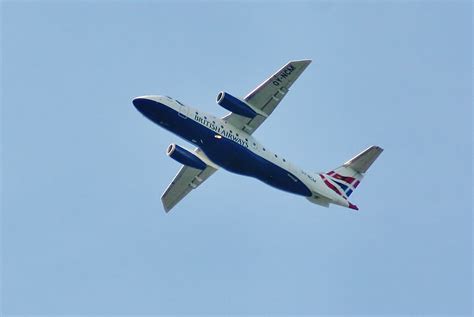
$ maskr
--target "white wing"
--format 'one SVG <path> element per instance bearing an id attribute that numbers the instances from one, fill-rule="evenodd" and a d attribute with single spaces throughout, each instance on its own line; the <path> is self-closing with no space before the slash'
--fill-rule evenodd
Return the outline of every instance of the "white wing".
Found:
<path id="1" fill-rule="evenodd" d="M 269 116 L 274 110 L 289 90 L 291 86 L 311 62 L 311 60 L 301 60 L 299 61 L 290 61 L 274 74 L 258 86 L 244 98 L 246 102 L 262 111 Z M 252 119 L 233 113 L 231 113 L 222 118 L 237 128 L 245 131 L 251 135 L 263 122 L 266 118 L 258 115 Z"/>
<path id="2" fill-rule="evenodd" d="M 217 169 L 208 165 L 204 170 L 197 169 L 187 166 L 183 165 L 173 180 L 167 188 L 163 194 L 161 198 L 165 211 L 168 212 L 180 201 L 193 189 L 197 188 L 201 184 L 214 173 Z M 197 148 L 194 152 L 201 152 L 201 150 Z"/>

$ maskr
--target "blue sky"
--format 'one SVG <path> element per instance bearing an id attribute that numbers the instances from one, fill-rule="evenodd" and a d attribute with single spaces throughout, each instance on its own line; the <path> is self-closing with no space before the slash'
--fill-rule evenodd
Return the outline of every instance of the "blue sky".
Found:
<path id="1" fill-rule="evenodd" d="M 472 305 L 472 6 L 468 1 L 333 2 L 319 1 L 283 2 L 257 1 L 222 2 L 112 1 L 108 2 L 4 1 L 2 7 L 2 206 L 1 223 L 2 255 L 1 308 L 3 315 L 24 314 L 245 314 L 396 314 L 471 314 Z M 254 134 L 261 143 L 307 170 L 325 171 L 337 166 L 373 143 L 386 149 L 351 199 L 361 208 L 357 213 L 340 207 L 322 208 L 302 198 L 284 193 L 251 179 L 219 171 L 168 214 L 163 213 L 160 196 L 180 166 L 164 154 L 169 143 L 188 144 L 142 117 L 131 104 L 132 97 L 147 94 L 166 94 L 210 113 L 221 115 L 228 113 L 214 102 L 221 89 L 242 97 L 290 59 L 314 59 L 269 120 Z"/>

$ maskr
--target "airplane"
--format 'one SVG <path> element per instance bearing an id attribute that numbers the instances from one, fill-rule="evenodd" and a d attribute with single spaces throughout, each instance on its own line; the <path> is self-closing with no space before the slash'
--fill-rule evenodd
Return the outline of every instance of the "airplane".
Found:
<path id="1" fill-rule="evenodd" d="M 255 139 L 252 135 L 258 128 L 272 113 L 287 93 L 292 85 L 312 61 L 310 60 L 294 60 L 289 62 L 244 97 L 239 98 L 222 91 L 217 94 L 217 104 L 232 112 L 220 118 L 188 106 L 177 100 L 167 96 L 155 95 L 147 95 L 134 98 L 132 102 L 138 111 L 151 121 L 196 146 L 192 151 L 175 144 L 170 144 L 165 152 L 168 156 L 182 164 L 181 168 L 161 197 L 164 209 L 167 213 L 190 192 L 198 187 L 220 168 L 236 174 L 253 177 L 271 186 L 284 191 L 305 197 L 311 202 L 326 207 L 333 204 L 358 210 L 357 206 L 349 201 L 349 197 L 358 186 L 367 170 L 384 150 L 378 146 L 371 146 L 342 165 L 330 171 L 316 173 L 304 171 L 288 161 L 284 157 L 273 152 Z"/>

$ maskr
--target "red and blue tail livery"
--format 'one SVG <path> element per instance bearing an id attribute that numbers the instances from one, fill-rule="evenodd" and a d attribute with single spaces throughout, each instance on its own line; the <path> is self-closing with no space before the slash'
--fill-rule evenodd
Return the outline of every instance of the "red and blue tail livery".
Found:
<path id="1" fill-rule="evenodd" d="M 343 165 L 326 173 L 320 173 L 319 175 L 325 186 L 331 190 L 343 199 L 347 201 L 349 208 L 359 210 L 356 206 L 347 200 L 359 185 L 362 179 L 364 174 L 381 153 L 383 150 L 377 146 L 372 146 L 350 160 Z"/>

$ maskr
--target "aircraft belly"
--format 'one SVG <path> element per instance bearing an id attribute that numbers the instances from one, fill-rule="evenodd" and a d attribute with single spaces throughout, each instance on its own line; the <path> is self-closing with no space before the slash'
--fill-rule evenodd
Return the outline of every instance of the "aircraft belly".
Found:
<path id="1" fill-rule="evenodd" d="M 256 178 L 269 185 L 288 192 L 305 196 L 312 196 L 311 191 L 304 184 L 288 171 L 281 167 L 257 155 L 247 148 L 228 139 L 222 138 L 205 143 L 201 148 L 210 159 L 218 165 L 227 170 L 234 173 Z"/>

